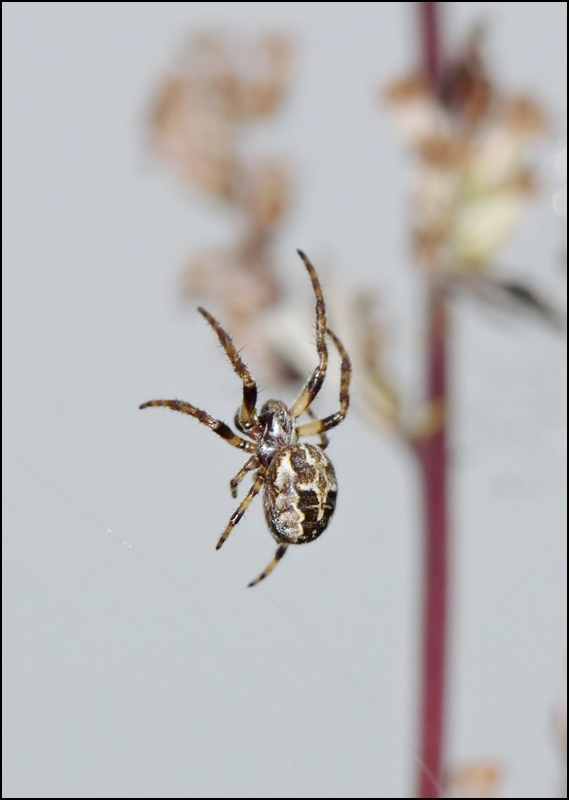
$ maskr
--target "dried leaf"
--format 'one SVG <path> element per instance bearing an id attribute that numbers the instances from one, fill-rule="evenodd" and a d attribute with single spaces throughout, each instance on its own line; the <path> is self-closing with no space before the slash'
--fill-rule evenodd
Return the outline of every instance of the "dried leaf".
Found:
<path id="1" fill-rule="evenodd" d="M 531 287 L 521 282 L 513 280 L 503 280 L 484 274 L 471 274 L 467 273 L 461 276 L 453 276 L 449 284 L 451 288 L 469 292 L 473 296 L 486 303 L 507 312 L 513 312 L 532 313 L 548 324 L 559 330 L 566 330 L 566 317 L 565 313 Z"/>
<path id="2" fill-rule="evenodd" d="M 516 282 L 502 282 L 501 285 L 508 296 L 518 308 L 537 314 L 542 320 L 547 322 L 557 329 L 565 329 L 566 325 L 566 320 L 565 315 L 542 296 L 533 289 L 523 284 Z"/>

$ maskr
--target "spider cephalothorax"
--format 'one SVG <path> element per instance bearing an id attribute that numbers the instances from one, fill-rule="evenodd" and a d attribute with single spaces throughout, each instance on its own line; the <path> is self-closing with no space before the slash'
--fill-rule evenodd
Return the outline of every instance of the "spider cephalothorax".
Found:
<path id="1" fill-rule="evenodd" d="M 325 432 L 342 422 L 348 410 L 351 364 L 347 352 L 335 334 L 326 327 L 325 305 L 319 281 L 313 266 L 302 252 L 298 251 L 310 275 L 316 298 L 316 341 L 319 363 L 290 409 L 281 400 L 268 400 L 257 414 L 257 385 L 241 359 L 230 337 L 206 310 L 198 309 L 215 331 L 236 372 L 243 382 L 243 400 L 235 416 L 235 426 L 245 438 L 234 433 L 229 426 L 188 403 L 175 400 L 156 400 L 145 403 L 139 407 L 162 406 L 191 415 L 210 428 L 233 446 L 246 451 L 252 455 L 230 483 L 231 495 L 236 498 L 238 484 L 250 471 L 256 471 L 252 486 L 232 516 L 217 545 L 219 549 L 258 493 L 264 486 L 264 512 L 270 530 L 279 545 L 274 559 L 259 577 L 248 585 L 253 586 L 270 573 L 291 544 L 303 544 L 314 540 L 325 530 L 334 512 L 337 490 L 334 468 L 324 452 L 328 442 Z M 322 419 L 317 419 L 309 408 L 324 382 L 328 360 L 326 333 L 330 336 L 341 356 L 340 410 Z M 320 435 L 320 445 L 298 442 L 299 436 Z M 294 421 L 306 412 L 312 421 L 296 426 Z"/>

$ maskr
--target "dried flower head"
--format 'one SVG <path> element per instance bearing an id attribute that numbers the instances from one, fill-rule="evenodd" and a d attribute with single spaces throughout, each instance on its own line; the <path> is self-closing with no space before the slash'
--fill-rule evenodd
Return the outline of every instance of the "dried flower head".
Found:
<path id="1" fill-rule="evenodd" d="M 404 138 L 417 155 L 419 164 L 414 207 L 414 249 L 417 257 L 431 274 L 445 274 L 484 269 L 514 230 L 535 187 L 535 179 L 529 163 L 529 155 L 534 139 L 546 129 L 544 114 L 532 98 L 502 96 L 489 77 L 481 55 L 481 31 L 477 29 L 469 38 L 459 54 L 444 66 L 435 86 L 421 76 L 413 74 L 392 83 L 384 94 Z"/>
<path id="2" fill-rule="evenodd" d="M 268 233 L 278 226 L 288 209 L 290 198 L 290 191 L 288 174 L 284 166 L 275 160 L 265 160 L 255 165 L 251 165 L 248 171 L 244 171 L 241 176 L 242 180 L 237 188 L 238 194 L 237 201 L 250 222 L 252 227 Z"/>
<path id="3" fill-rule="evenodd" d="M 152 144 L 170 162 L 183 179 L 218 197 L 230 199 L 239 188 L 242 167 L 237 151 L 237 137 L 243 125 L 257 118 L 273 113 L 282 102 L 289 79 L 291 48 L 286 39 L 275 35 L 265 35 L 249 47 L 238 47 L 234 41 L 217 34 L 199 34 L 188 41 L 176 66 L 165 79 L 154 102 L 151 117 Z"/>
<path id="4" fill-rule="evenodd" d="M 289 176 L 286 167 L 274 158 L 254 159 L 245 155 L 242 146 L 243 134 L 254 121 L 262 120 L 280 108 L 289 83 L 291 63 L 291 44 L 281 36 L 268 34 L 246 46 L 229 37 L 209 33 L 195 36 L 189 39 L 176 65 L 164 82 L 155 100 L 150 121 L 153 146 L 174 168 L 180 178 L 208 195 L 225 202 L 240 220 L 239 240 L 224 250 L 217 248 L 191 257 L 183 270 L 181 285 L 183 295 L 211 300 L 222 307 L 222 317 L 233 333 L 239 346 L 247 345 L 266 370 L 265 378 L 290 379 L 292 371 L 272 350 L 263 334 L 259 318 L 265 310 L 274 306 L 282 295 L 272 257 L 273 240 L 287 212 L 290 200 Z"/>
<path id="5" fill-rule="evenodd" d="M 479 761 L 463 766 L 455 772 L 450 781 L 448 796 L 458 798 L 494 798 L 498 796 L 498 791 L 502 776 L 501 768 L 496 763 L 489 761 Z"/>

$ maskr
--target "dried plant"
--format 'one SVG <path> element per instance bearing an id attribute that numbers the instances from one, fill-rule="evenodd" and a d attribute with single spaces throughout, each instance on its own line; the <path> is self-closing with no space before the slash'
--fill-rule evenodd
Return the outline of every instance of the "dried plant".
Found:
<path id="1" fill-rule="evenodd" d="M 488 74 L 482 56 L 482 30 L 476 28 L 458 55 L 443 66 L 436 82 L 429 81 L 422 72 L 415 72 L 391 84 L 382 96 L 392 110 L 402 136 L 416 157 L 417 171 L 413 211 L 413 248 L 416 259 L 431 277 L 445 282 L 449 290 L 467 290 L 482 300 L 506 309 L 532 311 L 556 326 L 564 327 L 564 316 L 534 289 L 515 279 L 503 280 L 492 274 L 496 256 L 519 224 L 538 184 L 535 170 L 531 165 L 531 153 L 536 139 L 547 130 L 546 118 L 539 104 L 529 96 L 504 94 Z"/>
<path id="2" fill-rule="evenodd" d="M 410 148 L 416 163 L 415 187 L 410 212 L 412 252 L 435 296 L 444 301 L 462 291 L 485 303 L 511 313 L 532 313 L 557 328 L 565 327 L 565 316 L 551 301 L 516 277 L 501 278 L 494 269 L 496 257 L 523 219 L 523 215 L 536 192 L 538 180 L 531 158 L 534 146 L 547 129 L 546 118 L 538 103 L 527 95 L 506 95 L 487 74 L 482 55 L 482 29 L 475 29 L 457 55 L 442 67 L 440 76 L 434 81 L 420 68 L 381 89 L 381 104 L 392 112 L 405 144 Z M 376 429 L 393 432 L 414 447 L 420 446 L 440 427 L 444 410 L 438 398 L 430 398 L 423 408 L 414 407 L 393 380 L 385 356 L 387 335 L 375 291 L 357 292 L 347 285 L 329 290 L 330 317 L 348 344 L 354 361 L 354 405 Z M 302 322 L 297 310 L 280 308 L 278 319 L 271 324 L 275 348 L 282 341 L 295 341 L 290 332 Z M 304 354 L 288 346 L 282 357 L 300 370 L 306 368 Z M 338 276 L 329 276 L 333 284 Z"/>
<path id="3" fill-rule="evenodd" d="M 501 771 L 493 762 L 473 763 L 447 776 L 444 751 L 447 634 L 449 521 L 448 516 L 448 353 L 452 297 L 461 291 L 507 311 L 530 312 L 558 328 L 565 327 L 564 317 L 552 303 L 517 278 L 503 279 L 494 268 L 501 249 L 520 223 L 539 185 L 531 157 L 534 144 L 548 129 L 544 111 L 532 97 L 505 93 L 484 62 L 482 29 L 475 29 L 452 59 L 442 57 L 437 3 L 424 2 L 417 4 L 423 49 L 421 66 L 381 89 L 381 104 L 388 107 L 416 163 L 416 172 L 410 219 L 412 252 L 427 286 L 424 399 L 417 408 L 396 385 L 387 366 L 384 322 L 374 295 L 339 285 L 337 276 L 328 273 L 326 283 L 331 325 L 346 343 L 353 361 L 354 403 L 375 427 L 395 433 L 415 454 L 423 484 L 424 526 L 424 580 L 419 749 L 421 762 L 416 797 L 438 797 L 442 791 L 457 797 L 494 797 L 497 793 Z M 312 366 L 313 352 L 305 347 L 307 324 L 296 305 L 286 305 L 274 264 L 273 245 L 290 203 L 289 177 L 281 162 L 247 158 L 241 143 L 249 126 L 280 108 L 290 81 L 291 46 L 276 35 L 264 36 L 248 49 L 216 34 L 193 37 L 159 92 L 152 117 L 152 142 L 183 181 L 234 210 L 242 225 L 238 241 L 230 249 L 213 249 L 191 257 L 181 277 L 185 296 L 213 298 L 240 346 L 246 344 L 271 381 L 294 379 Z"/>
<path id="4" fill-rule="evenodd" d="M 273 34 L 264 35 L 247 47 L 219 34 L 199 34 L 188 41 L 179 59 L 157 94 L 151 116 L 152 146 L 171 164 L 179 178 L 211 198 L 228 206 L 240 220 L 239 239 L 229 248 L 215 248 L 191 256 L 181 278 L 182 293 L 193 298 L 212 298 L 221 306 L 223 319 L 240 346 L 247 345 L 270 376 L 285 379 L 291 377 L 291 369 L 270 347 L 259 328 L 260 315 L 279 301 L 282 294 L 274 263 L 274 241 L 288 209 L 290 200 L 290 181 L 286 167 L 275 158 L 255 159 L 245 156 L 242 140 L 251 124 L 275 113 L 282 104 L 289 85 L 292 55 L 290 41 Z"/>
<path id="5" fill-rule="evenodd" d="M 534 142 L 548 129 L 545 116 L 538 103 L 528 96 L 505 94 L 487 68 L 482 54 L 482 29 L 476 29 L 454 57 L 444 58 L 440 44 L 439 3 L 417 3 L 423 47 L 422 66 L 382 89 L 382 100 L 391 110 L 405 143 L 415 157 L 416 173 L 411 218 L 412 251 L 427 284 L 424 412 L 415 414 L 416 426 L 410 431 L 403 430 L 414 446 L 423 485 L 424 525 L 424 579 L 419 744 L 422 763 L 418 776 L 417 797 L 439 797 L 446 773 L 445 752 L 446 684 L 450 522 L 448 512 L 448 421 L 451 414 L 448 386 L 448 350 L 451 333 L 449 300 L 456 291 L 467 291 L 502 308 L 531 311 L 559 328 L 564 324 L 561 314 L 534 289 L 519 281 L 499 279 L 493 270 L 498 252 L 518 226 L 538 183 L 530 161 Z M 499 775 L 493 765 L 479 764 L 459 771 L 447 788 L 456 796 L 493 796 Z"/>
<path id="6" fill-rule="evenodd" d="M 385 98 L 392 110 L 403 137 L 417 157 L 417 173 L 413 215 L 413 243 L 416 258 L 433 277 L 486 272 L 500 248 L 515 229 L 535 188 L 536 181 L 528 157 L 533 141 L 547 128 L 544 115 L 537 103 L 529 97 L 502 95 L 487 75 L 482 58 L 480 33 L 476 30 L 458 56 L 443 67 L 436 83 L 429 82 L 421 73 L 412 74 L 391 84 L 385 93 Z"/>

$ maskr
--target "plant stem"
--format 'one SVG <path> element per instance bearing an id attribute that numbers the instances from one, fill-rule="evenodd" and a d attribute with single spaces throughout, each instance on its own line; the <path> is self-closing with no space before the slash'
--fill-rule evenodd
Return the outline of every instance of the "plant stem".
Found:
<path id="1" fill-rule="evenodd" d="M 441 64 L 440 27 L 440 11 L 438 2 L 417 2 L 418 7 L 422 55 L 422 68 L 424 73 L 434 85 L 439 75 Z"/>
<path id="2" fill-rule="evenodd" d="M 432 279 L 427 316 L 426 389 L 428 408 L 443 421 L 417 448 L 423 487 L 424 521 L 424 553 L 420 720 L 419 745 L 421 758 L 426 768 L 420 767 L 417 782 L 417 798 L 437 798 L 444 780 L 444 746 L 448 573 L 448 536 L 447 493 L 448 463 L 446 417 L 447 413 L 447 344 L 448 332 L 444 292 Z M 435 90 L 440 71 L 442 56 L 440 43 L 439 2 L 419 2 L 418 7 L 423 56 L 423 71 Z"/>
<path id="3" fill-rule="evenodd" d="M 433 289 L 429 302 L 427 369 L 427 390 L 431 408 L 443 409 L 443 423 L 417 449 L 423 486 L 424 522 L 424 551 L 420 721 L 420 756 L 426 768 L 419 771 L 417 797 L 422 798 L 439 797 L 439 788 L 444 782 L 444 743 L 448 571 L 447 462 L 447 432 L 444 420 L 444 411 L 446 407 L 447 323 L 444 299 L 440 290 Z"/>

